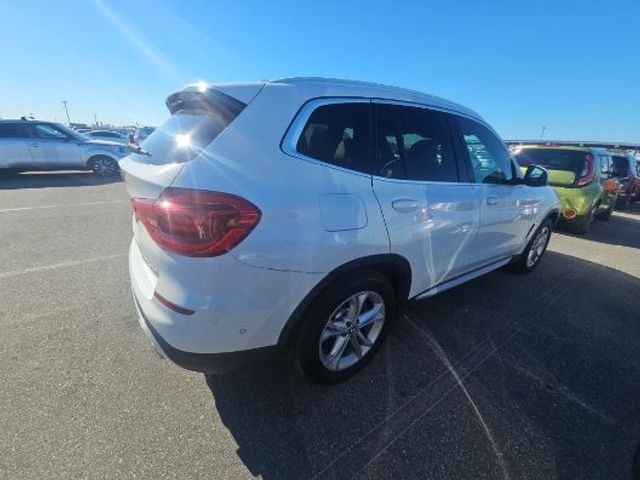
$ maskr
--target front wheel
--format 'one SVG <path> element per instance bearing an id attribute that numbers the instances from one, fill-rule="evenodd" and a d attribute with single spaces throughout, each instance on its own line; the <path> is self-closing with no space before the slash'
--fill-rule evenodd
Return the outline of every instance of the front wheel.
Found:
<path id="1" fill-rule="evenodd" d="M 90 159 L 88 165 L 95 174 L 99 176 L 106 177 L 113 176 L 117 174 L 119 167 L 117 161 L 112 158 L 105 155 L 99 155 Z"/>
<path id="2" fill-rule="evenodd" d="M 332 284 L 313 301 L 306 311 L 293 345 L 294 360 L 299 370 L 311 381 L 320 384 L 331 384 L 343 381 L 352 376 L 367 364 L 379 348 L 385 337 L 391 321 L 395 313 L 395 295 L 393 287 L 384 276 L 372 269 L 353 274 Z"/>
<path id="3" fill-rule="evenodd" d="M 553 224 L 549 219 L 545 219 L 541 224 L 524 250 L 514 263 L 509 265 L 510 270 L 519 273 L 528 273 L 534 270 L 539 263 L 547 248 L 551 235 Z"/>

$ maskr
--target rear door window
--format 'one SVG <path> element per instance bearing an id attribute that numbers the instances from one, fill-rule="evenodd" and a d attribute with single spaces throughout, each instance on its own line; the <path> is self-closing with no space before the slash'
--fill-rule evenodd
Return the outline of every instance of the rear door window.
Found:
<path id="1" fill-rule="evenodd" d="M 27 138 L 28 134 L 21 124 L 17 123 L 0 123 L 0 138 Z"/>
<path id="2" fill-rule="evenodd" d="M 46 124 L 33 124 L 32 127 L 36 137 L 42 139 L 52 139 L 63 140 L 69 137 L 62 131 L 56 128 L 52 125 Z"/>
<path id="3" fill-rule="evenodd" d="M 371 165 L 369 152 L 370 136 L 370 102 L 355 102 L 353 103 L 340 103 L 321 105 L 314 110 L 308 119 L 296 145 L 297 152 L 314 159 L 352 170 L 365 173 L 371 173 Z"/>
<path id="4" fill-rule="evenodd" d="M 424 108 L 380 103 L 376 105 L 376 154 L 378 166 L 377 176 L 416 181 L 455 182 L 459 180 L 458 171 L 449 129 L 445 115 L 440 112 Z"/>

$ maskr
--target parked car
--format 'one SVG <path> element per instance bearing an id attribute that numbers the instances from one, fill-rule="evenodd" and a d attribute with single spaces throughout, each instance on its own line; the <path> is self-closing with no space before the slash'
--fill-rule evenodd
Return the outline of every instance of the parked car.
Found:
<path id="1" fill-rule="evenodd" d="M 184 368 L 212 373 L 262 361 L 280 351 L 288 351 L 300 371 L 315 383 L 331 383 L 344 380 L 364 366 L 379 348 L 396 314 L 407 300 L 430 296 L 507 265 L 518 273 L 534 270 L 544 253 L 561 207 L 557 195 L 547 184 L 547 171 L 533 165 L 522 175 L 500 138 L 479 115 L 460 105 L 414 91 L 358 82 L 320 79 L 289 79 L 263 84 L 188 87 L 171 95 L 166 102 L 172 116 L 146 140 L 142 148 L 119 162 L 134 211 L 133 236 L 129 254 L 130 275 L 141 326 L 158 352 Z"/>
<path id="2" fill-rule="evenodd" d="M 611 154 L 604 149 L 581 147 L 533 145 L 517 147 L 513 152 L 518 164 L 525 168 L 530 165 L 540 165 L 547 169 L 549 174 L 549 182 L 555 189 L 561 199 L 562 209 L 560 224 L 571 231 L 582 234 L 587 233 L 595 217 L 609 219 L 619 195 L 619 183 L 612 177 Z"/>
<path id="3" fill-rule="evenodd" d="M 139 145 L 155 130 L 155 127 L 142 127 L 135 130 L 132 137 L 132 143 Z"/>
<path id="4" fill-rule="evenodd" d="M 130 143 L 127 136 L 117 132 L 109 130 L 92 130 L 83 133 L 87 136 L 93 139 L 103 140 L 107 140 L 121 144 L 126 145 Z"/>
<path id="5" fill-rule="evenodd" d="M 58 123 L 27 120 L 0 120 L 0 172 L 11 170 L 53 170 L 76 169 L 90 169 L 99 175 L 112 175 L 118 172 L 118 160 L 128 153 L 128 148 L 113 142 L 92 139 L 72 129 Z"/>
<path id="6" fill-rule="evenodd" d="M 617 205 L 620 208 L 626 208 L 630 203 L 640 199 L 640 181 L 636 158 L 631 154 L 612 154 L 613 168 L 613 175 L 620 183 L 620 193 Z"/>

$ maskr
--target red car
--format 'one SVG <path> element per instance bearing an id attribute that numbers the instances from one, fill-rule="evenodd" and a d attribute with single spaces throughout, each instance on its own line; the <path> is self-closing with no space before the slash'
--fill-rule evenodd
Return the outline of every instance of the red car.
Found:
<path id="1" fill-rule="evenodd" d="M 632 202 L 640 200 L 640 174 L 637 161 L 632 154 L 612 154 L 613 166 L 613 174 L 620 183 L 620 193 L 617 205 L 618 208 L 625 208 Z"/>

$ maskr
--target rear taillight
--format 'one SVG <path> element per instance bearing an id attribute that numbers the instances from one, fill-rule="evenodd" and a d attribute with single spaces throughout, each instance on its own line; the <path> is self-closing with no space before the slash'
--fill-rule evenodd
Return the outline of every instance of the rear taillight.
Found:
<path id="1" fill-rule="evenodd" d="M 585 156 L 585 160 L 582 172 L 580 174 L 579 178 L 577 182 L 577 186 L 583 186 L 588 184 L 592 182 L 594 178 L 595 174 L 594 167 L 594 159 L 593 155 L 589 153 Z"/>
<path id="2" fill-rule="evenodd" d="M 189 256 L 205 257 L 224 254 L 240 243 L 258 223 L 262 215 L 258 208 L 243 198 L 226 193 L 178 188 L 167 188 L 157 200 L 139 199 L 132 200 L 136 221 L 141 222 L 155 242 L 165 249 Z"/>

